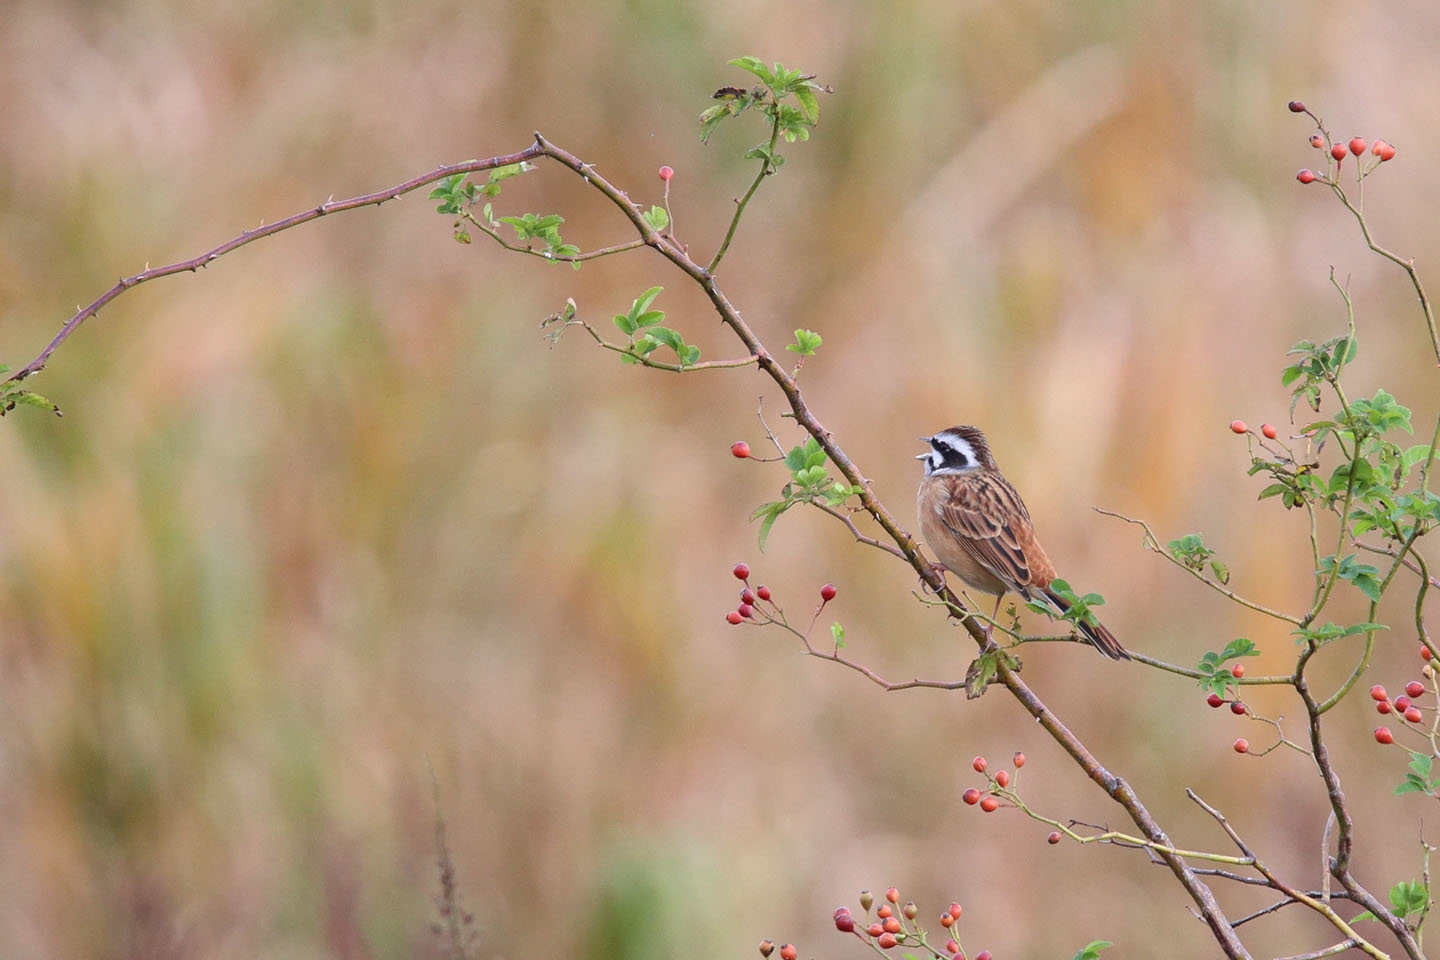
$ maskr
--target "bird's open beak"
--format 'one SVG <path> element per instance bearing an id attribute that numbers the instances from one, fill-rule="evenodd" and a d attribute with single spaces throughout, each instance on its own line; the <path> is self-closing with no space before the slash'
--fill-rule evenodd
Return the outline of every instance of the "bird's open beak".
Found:
<path id="1" fill-rule="evenodd" d="M 920 460 L 925 460 L 930 456 L 930 452 L 926 452 L 916 456 L 915 459 Z M 930 444 L 933 437 L 920 437 L 919 441 L 928 445 Z"/>

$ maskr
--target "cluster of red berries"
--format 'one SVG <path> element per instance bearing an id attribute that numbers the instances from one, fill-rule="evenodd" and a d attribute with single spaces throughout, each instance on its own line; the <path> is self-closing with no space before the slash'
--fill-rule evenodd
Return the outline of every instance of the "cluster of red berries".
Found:
<path id="1" fill-rule="evenodd" d="M 762 616 L 767 623 L 774 619 L 769 612 L 757 609 L 762 602 L 769 604 L 775 609 L 771 601 L 772 593 L 769 587 L 762 584 L 751 589 L 749 581 L 751 571 L 747 563 L 736 563 L 732 571 L 734 577 L 746 585 L 741 591 L 739 606 L 726 614 L 726 621 L 732 625 L 738 625 L 747 620 L 759 623 Z M 832 583 L 825 583 L 820 589 L 821 602 L 816 612 L 837 596 L 837 589 Z"/>
<path id="2" fill-rule="evenodd" d="M 843 933 L 850 933 L 884 950 L 889 950 L 900 944 L 916 944 L 928 948 L 925 931 L 914 922 L 920 910 L 913 901 L 907 901 L 901 906 L 898 888 L 892 887 L 885 891 L 884 900 L 875 911 L 875 920 L 870 922 L 870 911 L 876 900 L 869 890 L 862 891 L 858 900 L 867 921 L 862 925 L 856 921 L 849 907 L 841 906 L 834 911 L 833 918 L 837 930 Z M 939 919 L 942 928 L 951 931 L 964 912 L 959 902 L 952 902 Z M 951 960 L 966 960 L 966 956 L 956 938 L 959 934 L 952 934 L 944 945 L 944 953 Z M 762 957 L 769 957 L 774 944 L 767 940 L 760 945 Z M 974 960 L 993 960 L 989 950 L 976 954 Z M 793 955 L 785 959 L 782 946 L 782 960 L 793 960 Z"/>
<path id="3" fill-rule="evenodd" d="M 1228 701 L 1217 692 L 1211 692 L 1206 699 L 1206 703 L 1213 708 L 1218 708 L 1230 702 L 1231 712 L 1238 716 L 1246 715 L 1249 711 L 1245 705 L 1238 697 L 1232 701 Z M 1234 663 L 1229 670 L 1230 675 L 1237 680 L 1241 679 L 1245 673 L 1245 667 L 1243 663 Z"/>
<path id="4" fill-rule="evenodd" d="M 1230 423 L 1229 428 L 1232 432 L 1238 435 L 1243 435 L 1251 431 L 1244 420 L 1236 419 Z M 1277 430 L 1272 424 L 1264 423 L 1260 429 L 1261 434 L 1267 439 L 1272 440 L 1276 439 L 1278 434 Z"/>
<path id="5" fill-rule="evenodd" d="M 988 792 L 972 787 L 963 792 L 961 798 L 965 804 L 973 806 L 978 805 L 983 812 L 990 813 L 994 812 L 1000 807 L 1000 800 L 994 793 L 994 789 L 1004 790 L 1009 788 L 1012 778 L 1008 770 L 1000 769 L 992 775 L 988 773 L 988 761 L 982 756 L 976 756 L 972 762 L 972 767 L 976 772 L 986 776 L 991 788 Z M 1013 756 L 1012 761 L 1017 771 L 1025 765 L 1026 759 L 1024 752 L 1016 752 Z M 1050 843 L 1058 842 L 1058 837 Z"/>
<path id="6" fill-rule="evenodd" d="M 1377 165 L 1393 159 L 1397 152 L 1395 146 L 1382 139 L 1368 141 L 1362 137 L 1353 137 L 1347 142 L 1328 142 L 1328 134 L 1314 133 L 1308 140 L 1315 149 L 1327 150 L 1329 157 L 1336 163 L 1336 174 L 1348 154 L 1360 159 L 1368 150 L 1377 160 L 1372 166 L 1362 170 L 1362 177 Z M 1333 182 L 1330 176 L 1306 168 L 1299 171 L 1295 177 L 1301 184 L 1309 184 L 1318 180 L 1329 183 Z M 1288 108 L 1294 113 L 1310 113 L 1301 101 L 1291 101 Z"/>
<path id="7" fill-rule="evenodd" d="M 1393 714 L 1405 724 L 1418 725 L 1423 722 L 1423 711 L 1415 702 L 1425 695 L 1428 687 L 1420 680 L 1411 680 L 1406 684 L 1404 694 L 1391 699 L 1384 686 L 1379 684 L 1372 686 L 1370 694 L 1380 715 Z M 1383 745 L 1391 744 L 1395 738 L 1389 727 L 1381 726 L 1375 729 L 1374 736 L 1377 742 Z M 1435 675 L 1434 668 L 1427 663 L 1422 669 L 1423 676 L 1432 681 Z M 1430 649 L 1422 645 L 1420 651 L 1421 658 L 1427 661 L 1432 657 Z"/>

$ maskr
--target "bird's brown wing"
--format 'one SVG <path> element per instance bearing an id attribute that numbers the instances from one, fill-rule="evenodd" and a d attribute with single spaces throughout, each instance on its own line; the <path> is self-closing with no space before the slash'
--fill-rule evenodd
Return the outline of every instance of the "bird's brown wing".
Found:
<path id="1" fill-rule="evenodd" d="M 944 478 L 949 487 L 949 496 L 941 499 L 938 511 L 945 526 L 963 549 L 1015 592 L 1028 595 L 1027 587 L 1034 583 L 1032 564 L 1026 554 L 1035 541 L 1028 511 L 1015 489 L 999 474 L 987 471 L 974 471 Z"/>

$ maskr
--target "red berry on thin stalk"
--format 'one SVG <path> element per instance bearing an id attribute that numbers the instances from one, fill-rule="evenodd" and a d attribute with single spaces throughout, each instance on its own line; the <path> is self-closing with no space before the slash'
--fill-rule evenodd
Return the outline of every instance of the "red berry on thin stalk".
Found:
<path id="1" fill-rule="evenodd" d="M 972 806 L 979 802 L 981 795 L 980 791 L 975 788 L 968 788 L 962 795 L 963 802 Z"/>
<path id="2" fill-rule="evenodd" d="M 884 932 L 882 924 L 878 923 L 872 923 L 866 928 L 866 933 L 873 938 L 881 936 Z"/>
<path id="3" fill-rule="evenodd" d="M 1231 422 L 1229 426 L 1230 430 L 1237 435 L 1244 435 L 1248 430 L 1247 426 L 1243 420 L 1236 419 Z"/>
<path id="4" fill-rule="evenodd" d="M 1411 699 L 1405 696 L 1395 697 L 1393 704 L 1396 711 L 1402 713 L 1409 709 L 1411 705 Z"/>
<path id="5" fill-rule="evenodd" d="M 886 894 L 886 899 L 892 904 L 897 904 L 899 899 L 899 892 L 897 888 L 893 887 L 887 889 Z"/>
<path id="6" fill-rule="evenodd" d="M 1061 840 L 1061 833 L 1058 831 L 1052 831 L 1047 838 L 1047 843 L 1051 845 L 1059 844 Z"/>
<path id="7" fill-rule="evenodd" d="M 951 939 L 946 941 L 945 946 L 945 950 L 949 953 L 953 954 L 958 953 L 959 949 L 958 943 L 955 940 Z M 948 913 L 946 916 L 948 919 Z"/>
<path id="8" fill-rule="evenodd" d="M 975 960 L 992 960 L 992 955 L 990 951 L 986 950 L 976 955 Z"/>
<path id="9" fill-rule="evenodd" d="M 941 926 L 947 929 L 953 925 L 955 919 L 948 913 L 943 913 L 940 917 Z"/>
<path id="10" fill-rule="evenodd" d="M 1302 101 L 1293 100 L 1288 102 L 1288 109 L 1294 113 L 1303 113 L 1307 111 Z"/>
<path id="11" fill-rule="evenodd" d="M 998 809 L 999 803 L 997 799 L 993 796 L 985 796 L 980 803 L 980 808 L 987 813 L 993 812 Z"/>
<path id="12" fill-rule="evenodd" d="M 1433 655 L 1428 647 L 1423 644 L 1420 647 L 1420 655 L 1422 659 L 1427 661 L 1431 660 Z"/>
<path id="13" fill-rule="evenodd" d="M 1393 735 L 1389 728 L 1381 726 L 1375 729 L 1374 736 L 1377 742 L 1383 745 L 1387 745 L 1393 743 Z"/>
<path id="14" fill-rule="evenodd" d="M 1310 137 L 1310 143 L 1313 147 L 1318 149 L 1324 147 L 1324 139 L 1320 134 L 1316 133 Z"/>
<path id="15" fill-rule="evenodd" d="M 1018 769 L 1024 766 L 1027 758 L 1023 752 L 1016 752 L 1013 756 L 1012 761 L 1015 767 Z"/>
<path id="16" fill-rule="evenodd" d="M 1355 137 L 1350 140 L 1348 145 L 1351 153 L 1358 157 L 1364 153 L 1369 145 L 1366 140 L 1360 137 Z"/>
<path id="17" fill-rule="evenodd" d="M 1347 150 L 1344 144 L 1337 143 L 1332 146 L 1330 153 L 1333 159 L 1337 161 L 1342 161 L 1346 155 Z"/>
<path id="18" fill-rule="evenodd" d="M 879 936 L 877 943 L 882 949 L 891 949 L 898 943 L 897 939 L 894 934 L 886 932 Z"/>
<path id="19" fill-rule="evenodd" d="M 732 572 L 736 578 L 743 581 L 748 580 L 750 573 L 750 569 L 747 564 L 742 562 L 735 565 Z"/>
<path id="20" fill-rule="evenodd" d="M 726 616 L 727 622 L 732 625 L 739 625 L 743 620 L 743 618 L 737 609 L 736 611 L 730 611 Z"/>
<path id="21" fill-rule="evenodd" d="M 1235 752 L 1242 754 L 1247 753 L 1249 749 L 1248 739 L 1242 738 L 1237 738 L 1232 745 Z"/>
<path id="22" fill-rule="evenodd" d="M 1396 153 L 1396 147 L 1388 143 L 1384 143 L 1378 155 L 1381 161 L 1384 162 L 1392 160 Z"/>
<path id="23" fill-rule="evenodd" d="M 963 911 L 961 905 L 957 902 L 953 902 L 949 905 L 948 914 L 954 919 L 959 919 L 962 915 Z"/>
<path id="24" fill-rule="evenodd" d="M 1296 178 L 1301 184 L 1308 184 L 1312 183 L 1317 179 L 1317 175 L 1312 170 L 1308 169 L 1302 169 L 1297 173 Z"/>
<path id="25" fill-rule="evenodd" d="M 658 173 L 659 178 L 663 181 L 668 181 L 672 179 L 674 175 L 674 171 L 669 165 L 664 165 L 659 168 Z"/>
<path id="26" fill-rule="evenodd" d="M 886 919 L 883 924 L 883 928 L 885 932 L 896 934 L 901 933 L 901 925 L 899 919 L 893 916 Z"/>
<path id="27" fill-rule="evenodd" d="M 1247 709 L 1243 702 L 1236 700 L 1231 703 L 1231 710 L 1233 714 L 1242 716 L 1247 713 Z"/>
<path id="28" fill-rule="evenodd" d="M 996 783 L 1003 789 L 1008 787 L 1010 780 L 1010 774 L 1005 770 L 999 770 L 995 776 Z"/>
<path id="29" fill-rule="evenodd" d="M 1382 685 L 1377 684 L 1371 687 L 1370 694 L 1373 700 L 1382 701 L 1389 698 L 1385 689 Z"/>
<path id="30" fill-rule="evenodd" d="M 1392 707 L 1389 701 L 1378 701 L 1376 705 L 1377 712 L 1383 715 L 1391 713 Z"/>
<path id="31" fill-rule="evenodd" d="M 760 600 L 769 601 L 771 598 L 771 591 L 767 586 L 762 585 L 756 588 L 756 595 Z"/>
<path id="32" fill-rule="evenodd" d="M 1231 673 L 1234 678 L 1239 679 L 1244 676 L 1245 670 L 1243 663 L 1235 663 L 1231 669 Z"/>
<path id="33" fill-rule="evenodd" d="M 742 618 L 752 619 L 754 614 L 754 608 L 748 604 L 743 603 L 738 607 L 737 611 Z"/>
<path id="34" fill-rule="evenodd" d="M 893 915 L 893 908 L 887 904 L 882 904 L 877 911 L 877 915 L 881 920 L 890 919 Z"/>
<path id="35" fill-rule="evenodd" d="M 1413 680 L 1406 685 L 1406 693 L 1412 698 L 1422 697 L 1425 691 L 1425 687 L 1423 683 L 1417 680 Z"/>
<path id="36" fill-rule="evenodd" d="M 1261 433 L 1268 439 L 1272 440 L 1277 439 L 1278 431 L 1272 424 L 1266 423 L 1262 424 Z"/>
<path id="37" fill-rule="evenodd" d="M 830 583 L 825 583 L 820 590 L 820 594 L 822 601 L 828 603 L 836 597 L 837 593 L 836 587 Z"/>
<path id="38" fill-rule="evenodd" d="M 750 448 L 747 442 L 743 441 L 738 441 L 733 443 L 731 448 L 732 456 L 739 459 L 744 459 L 751 456 Z"/>
<path id="39" fill-rule="evenodd" d="M 837 929 L 841 932 L 848 933 L 853 932 L 855 926 L 853 918 L 847 908 L 841 908 L 834 913 L 834 922 Z"/>
<path id="40" fill-rule="evenodd" d="M 1218 708 L 1225 703 L 1224 699 L 1219 694 L 1212 692 L 1206 699 L 1207 704 L 1213 708 Z"/>
<path id="41" fill-rule="evenodd" d="M 753 591 L 747 587 L 741 592 L 741 602 L 752 606 L 756 603 L 757 597 L 754 591 Z"/>
<path id="42" fill-rule="evenodd" d="M 1417 724 L 1422 721 L 1422 714 L 1420 709 L 1412 706 L 1405 711 L 1404 717 L 1408 722 Z"/>
<path id="43" fill-rule="evenodd" d="M 795 960 L 798 951 L 793 945 L 788 943 L 781 946 L 780 951 L 781 960 Z"/>
<path id="44" fill-rule="evenodd" d="M 984 773 L 987 767 L 987 762 L 983 756 L 976 756 L 972 762 L 972 768 L 979 773 Z"/>

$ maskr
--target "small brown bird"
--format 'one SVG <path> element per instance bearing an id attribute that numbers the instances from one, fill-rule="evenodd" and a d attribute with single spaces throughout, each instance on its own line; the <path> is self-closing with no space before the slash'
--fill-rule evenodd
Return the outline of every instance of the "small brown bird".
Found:
<path id="1" fill-rule="evenodd" d="M 932 449 L 916 458 L 925 461 L 925 473 L 918 490 L 918 509 L 921 534 L 945 568 L 955 573 L 972 588 L 996 596 L 995 614 L 1005 593 L 1010 592 L 1047 604 L 1063 614 L 1070 605 L 1049 587 L 1057 574 L 1045 551 L 1036 538 L 1029 513 L 1018 493 L 999 471 L 982 432 L 977 427 L 959 425 L 923 439 Z M 1116 660 L 1131 658 L 1109 630 L 1097 622 L 1078 624 L 1082 634 L 1102 655 Z"/>

